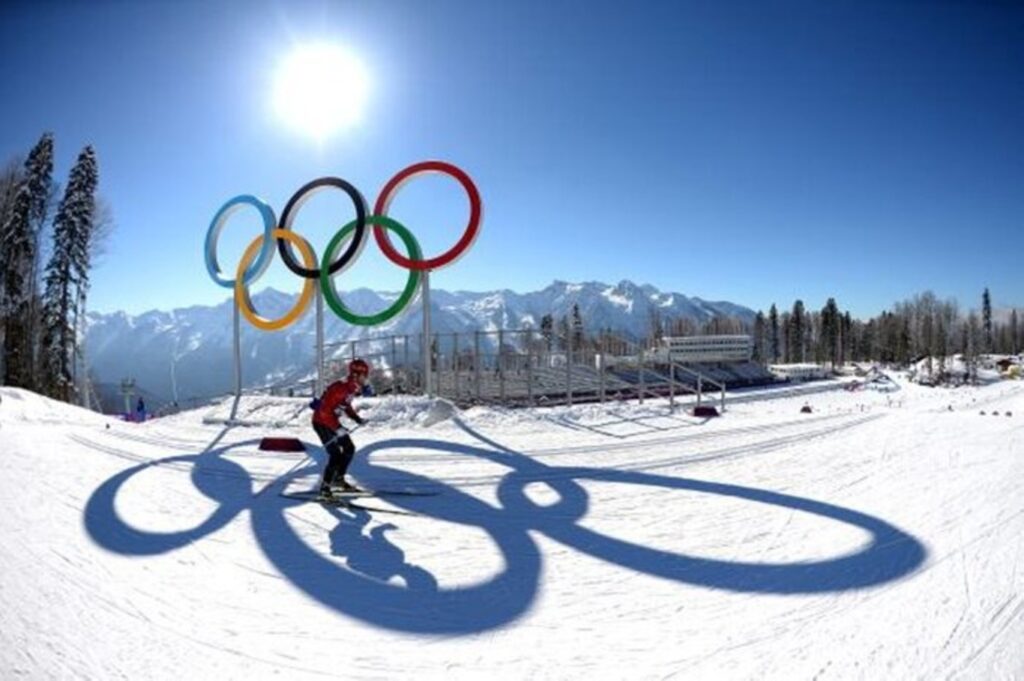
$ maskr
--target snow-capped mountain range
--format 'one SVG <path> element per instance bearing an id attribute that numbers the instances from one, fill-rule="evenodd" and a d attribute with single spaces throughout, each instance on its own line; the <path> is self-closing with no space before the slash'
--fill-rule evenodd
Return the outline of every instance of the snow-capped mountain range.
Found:
<path id="1" fill-rule="evenodd" d="M 131 315 L 121 312 L 90 315 L 85 347 L 91 371 L 98 384 L 118 385 L 123 378 L 133 377 L 139 390 L 160 402 L 226 394 L 233 389 L 232 334 L 232 298 L 216 306 L 199 306 Z M 556 281 L 538 292 L 518 293 L 508 290 L 481 292 L 431 290 L 431 327 L 437 333 L 492 331 L 499 329 L 539 328 L 543 316 L 550 313 L 556 321 L 570 315 L 574 304 L 578 305 L 587 332 L 608 328 L 624 338 L 640 339 L 649 327 L 652 308 L 658 310 L 662 319 L 689 318 L 702 323 L 718 315 L 752 320 L 755 313 L 748 308 L 728 302 L 712 302 L 624 280 L 615 285 L 597 282 L 575 283 Z M 263 332 L 242 319 L 243 385 L 250 386 L 292 382 L 310 374 L 315 354 L 315 314 L 307 313 L 296 323 L 280 332 Z M 350 325 L 325 308 L 325 342 L 332 343 L 370 336 L 415 335 L 422 331 L 422 312 L 415 302 L 405 312 L 386 324 L 370 328 Z M 345 305 L 360 315 L 381 311 L 397 298 L 398 292 L 375 292 L 366 288 L 344 292 Z M 290 309 L 298 296 L 268 288 L 253 296 L 254 305 L 265 317 L 276 318 Z"/>

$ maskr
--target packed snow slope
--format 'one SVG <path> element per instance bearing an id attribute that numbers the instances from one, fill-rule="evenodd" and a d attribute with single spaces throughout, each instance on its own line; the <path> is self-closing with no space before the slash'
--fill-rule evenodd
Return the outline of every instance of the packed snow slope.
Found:
<path id="1" fill-rule="evenodd" d="M 424 398 L 371 398 L 358 405 L 372 423 L 353 434 L 360 451 L 350 472 L 365 487 L 417 494 L 376 496 L 336 509 L 280 496 L 313 487 L 325 459 L 301 399 L 244 398 L 238 409 L 243 425 L 224 425 L 232 403 L 140 424 L 123 423 L 14 389 L 0 389 L 0 500 L 0 674 L 5 678 L 491 678 L 1024 678 L 1024 383 L 998 382 L 979 388 L 926 388 L 898 381 L 886 390 L 843 390 L 733 402 L 721 418 L 702 420 L 652 401 L 515 411 L 481 408 L 460 412 Z M 259 440 L 268 435 L 299 437 L 306 453 L 262 451 Z"/>

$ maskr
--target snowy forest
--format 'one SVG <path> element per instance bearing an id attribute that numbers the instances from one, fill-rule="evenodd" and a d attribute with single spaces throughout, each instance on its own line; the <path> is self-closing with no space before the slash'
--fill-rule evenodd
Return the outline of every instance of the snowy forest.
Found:
<path id="1" fill-rule="evenodd" d="M 45 132 L 26 157 L 9 159 L 0 170 L 0 353 L 0 384 L 23 388 L 64 401 L 75 401 L 79 368 L 82 364 L 79 321 L 84 319 L 89 288 L 89 272 L 112 227 L 109 208 L 97 195 L 98 171 L 95 150 L 90 146 L 83 147 L 70 172 L 63 192 L 53 177 L 54 137 Z"/>
<path id="2" fill-rule="evenodd" d="M 810 363 L 840 365 L 852 361 L 871 361 L 902 366 L 927 358 L 934 359 L 940 370 L 946 358 L 961 354 L 968 367 L 974 367 L 980 354 L 1020 354 L 1024 333 L 1017 308 L 1002 311 L 1003 322 L 993 313 L 990 290 L 985 288 L 981 297 L 980 313 L 974 310 L 964 313 L 954 299 L 941 300 L 931 291 L 916 295 L 865 321 L 853 319 L 848 311 L 841 311 L 834 298 L 829 298 L 821 310 L 808 309 L 802 300 L 796 300 L 790 310 L 780 312 L 774 303 L 767 314 L 759 310 L 752 322 L 736 317 L 715 317 L 703 323 L 689 318 L 670 318 L 651 307 L 645 345 L 656 348 L 665 336 L 744 334 L 752 336 L 754 360 L 764 364 Z M 565 338 L 571 338 L 573 347 L 591 347 L 613 352 L 622 341 L 614 329 L 604 329 L 589 337 L 578 307 L 574 306 L 570 314 L 557 321 L 550 315 L 544 315 L 539 326 L 548 348 L 565 349 Z"/>
<path id="3" fill-rule="evenodd" d="M 807 310 L 801 300 L 795 301 L 791 310 L 780 313 L 773 304 L 767 315 L 759 311 L 749 332 L 753 336 L 755 358 L 765 363 L 811 362 L 841 364 L 848 361 L 873 361 L 903 365 L 925 358 L 933 358 L 940 363 L 946 358 L 959 353 L 970 367 L 982 353 L 1017 354 L 1021 351 L 1022 332 L 1017 309 L 1009 309 L 1004 322 L 994 318 L 990 290 L 985 288 L 981 297 L 981 313 L 974 310 L 964 313 L 954 299 L 941 300 L 931 291 L 916 295 L 866 321 L 851 319 L 849 312 L 840 312 L 835 299 L 830 297 L 821 311 Z"/>

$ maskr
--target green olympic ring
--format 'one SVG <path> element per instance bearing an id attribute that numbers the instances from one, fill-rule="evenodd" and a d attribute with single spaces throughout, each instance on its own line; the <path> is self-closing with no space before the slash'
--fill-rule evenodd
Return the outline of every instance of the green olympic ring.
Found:
<path id="1" fill-rule="evenodd" d="M 325 301 L 336 315 L 354 325 L 371 326 L 383 323 L 391 319 L 401 312 L 414 298 L 421 281 L 420 270 L 410 269 L 405 287 L 401 294 L 391 306 L 377 314 L 364 316 L 356 314 L 344 305 L 334 288 L 332 277 L 328 267 L 340 245 L 355 231 L 359 219 L 357 219 L 346 224 L 330 241 L 323 255 L 320 270 L 320 282 Z M 395 232 L 404 243 L 410 260 L 417 261 L 422 259 L 420 247 L 410 231 L 393 218 L 381 215 L 371 215 L 366 217 L 365 223 L 380 226 Z"/>

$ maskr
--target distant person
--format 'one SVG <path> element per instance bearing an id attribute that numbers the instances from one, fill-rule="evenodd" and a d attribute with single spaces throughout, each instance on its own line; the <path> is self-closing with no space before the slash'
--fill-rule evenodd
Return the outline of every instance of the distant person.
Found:
<path id="1" fill-rule="evenodd" d="M 140 397 L 137 402 L 136 409 L 136 420 L 139 422 L 144 422 L 146 419 L 146 409 L 144 401 L 142 397 Z"/>
<path id="2" fill-rule="evenodd" d="M 355 453 L 355 446 L 350 436 L 350 430 L 342 426 L 339 420 L 339 412 L 343 410 L 348 417 L 361 426 L 366 420 L 359 416 L 351 404 L 352 398 L 361 395 L 369 373 L 369 366 L 363 359 L 354 359 L 348 363 L 348 375 L 346 379 L 336 381 L 329 385 L 319 399 L 314 401 L 314 413 L 312 419 L 312 426 L 323 444 L 329 458 L 324 470 L 319 493 L 326 498 L 332 497 L 332 488 L 344 492 L 354 492 L 360 489 L 345 481 L 344 477 Z"/>

